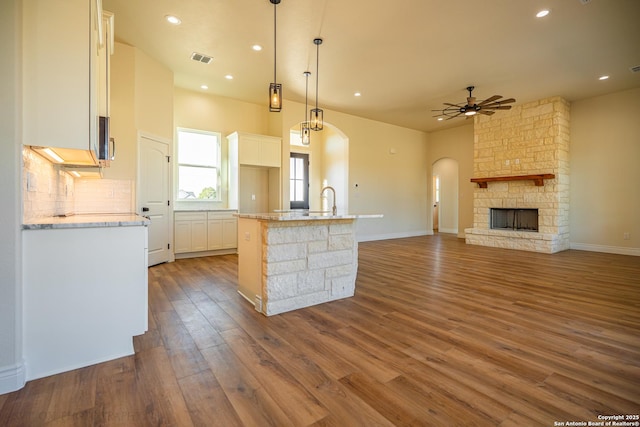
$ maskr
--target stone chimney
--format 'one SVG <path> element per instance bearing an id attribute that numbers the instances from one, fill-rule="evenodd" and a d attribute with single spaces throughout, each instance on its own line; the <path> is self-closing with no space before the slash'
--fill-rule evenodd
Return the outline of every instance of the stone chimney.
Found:
<path id="1" fill-rule="evenodd" d="M 499 178 L 504 180 L 488 181 L 485 188 L 477 187 L 474 191 L 474 228 L 465 229 L 466 243 L 471 244 L 550 253 L 569 249 L 569 178 L 570 104 L 559 96 L 516 106 L 506 111 L 498 111 L 492 116 L 477 115 L 475 119 L 474 130 L 474 178 Z M 538 231 L 526 231 L 490 229 L 490 212 L 491 208 L 526 209 L 538 209 Z M 522 178 L 530 175 L 553 175 L 554 179 L 535 180 Z"/>

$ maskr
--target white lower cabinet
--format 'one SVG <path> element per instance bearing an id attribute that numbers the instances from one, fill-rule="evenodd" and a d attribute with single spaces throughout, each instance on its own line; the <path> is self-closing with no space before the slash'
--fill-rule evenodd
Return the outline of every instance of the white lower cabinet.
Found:
<path id="1" fill-rule="evenodd" d="M 179 254 L 185 254 L 209 251 L 229 250 L 237 248 L 237 219 L 234 217 L 235 211 L 205 211 L 201 212 L 177 212 L 173 215 L 175 220 L 174 227 L 174 253 Z"/>
<path id="2" fill-rule="evenodd" d="M 147 226 L 115 226 L 111 227 L 23 230 L 23 331 L 27 381 L 134 354 L 133 337 L 144 333 L 148 328 Z"/>

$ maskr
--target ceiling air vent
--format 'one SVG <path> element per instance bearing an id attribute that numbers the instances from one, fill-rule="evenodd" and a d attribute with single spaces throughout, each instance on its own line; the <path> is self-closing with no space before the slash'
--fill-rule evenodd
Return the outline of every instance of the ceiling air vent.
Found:
<path id="1" fill-rule="evenodd" d="M 630 71 L 634 73 L 640 72 L 640 65 L 635 66 L 631 67 L 630 66 Z"/>
<path id="2" fill-rule="evenodd" d="M 200 62 L 205 64 L 209 64 L 213 59 L 212 57 L 202 54 L 194 52 L 191 55 L 191 59 L 195 61 Z"/>
<path id="3" fill-rule="evenodd" d="M 591 0 L 579 0 L 581 4 L 585 5 L 591 2 Z"/>

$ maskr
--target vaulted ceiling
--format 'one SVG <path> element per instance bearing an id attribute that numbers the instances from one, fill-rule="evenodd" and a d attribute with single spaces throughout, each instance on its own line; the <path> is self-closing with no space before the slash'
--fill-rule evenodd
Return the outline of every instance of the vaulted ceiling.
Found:
<path id="1" fill-rule="evenodd" d="M 635 0 L 314 0 L 282 0 L 277 7 L 277 81 L 283 84 L 284 100 L 305 101 L 305 70 L 312 72 L 309 82 L 310 103 L 315 103 L 316 49 L 312 39 L 321 37 L 318 87 L 320 107 L 418 130 L 431 131 L 463 123 L 464 117 L 438 122 L 431 110 L 442 109 L 444 102 L 461 103 L 466 102 L 466 86 L 475 85 L 474 95 L 481 101 L 495 94 L 517 99 L 517 104 L 557 95 L 571 101 L 640 86 L 640 71 L 634 73 L 631 69 L 640 65 L 640 1 Z M 267 0 L 103 0 L 103 8 L 115 13 L 116 40 L 137 47 L 172 70 L 176 86 L 260 104 L 267 106 L 269 85 L 274 75 L 274 5 Z M 189 59 L 193 51 L 214 57 L 209 65 Z M 166 23 L 165 15 L 176 15 L 183 21 L 177 26 Z M 550 14 L 542 18 L 535 18 L 540 9 L 550 9 Z M 251 50 L 254 43 L 263 46 L 262 52 Z"/>

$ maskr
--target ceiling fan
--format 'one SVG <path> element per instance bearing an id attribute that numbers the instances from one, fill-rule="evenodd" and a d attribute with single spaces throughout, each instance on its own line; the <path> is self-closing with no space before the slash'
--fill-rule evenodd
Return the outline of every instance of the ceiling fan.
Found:
<path id="1" fill-rule="evenodd" d="M 494 95 L 476 104 L 476 98 L 471 94 L 475 87 L 473 85 L 466 88 L 469 93 L 466 104 L 460 104 L 444 103 L 445 108 L 432 111 L 441 113 L 433 117 L 446 117 L 446 121 L 463 115 L 469 117 L 473 116 L 477 114 L 491 115 L 495 114 L 495 110 L 506 110 L 511 109 L 511 105 L 505 105 L 517 101 L 513 98 L 505 99 L 500 95 Z"/>

